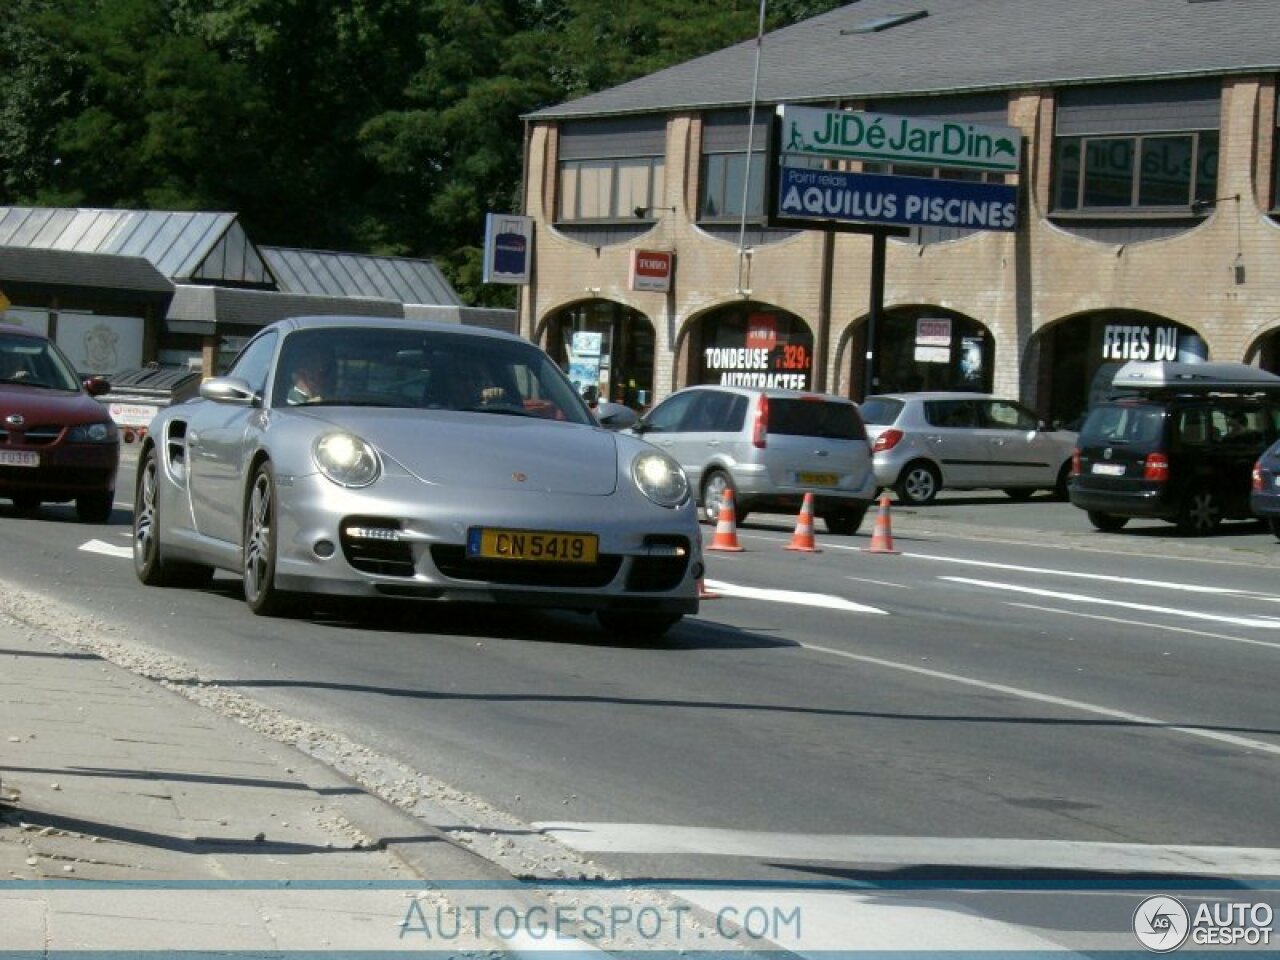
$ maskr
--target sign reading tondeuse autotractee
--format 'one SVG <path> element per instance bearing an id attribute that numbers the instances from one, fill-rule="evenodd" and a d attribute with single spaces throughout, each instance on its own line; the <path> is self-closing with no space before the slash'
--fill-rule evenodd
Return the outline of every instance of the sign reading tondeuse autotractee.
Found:
<path id="1" fill-rule="evenodd" d="M 892 224 L 902 226 L 1014 231 L 1017 223 L 1017 188 L 1012 185 L 949 177 L 927 177 L 828 169 L 815 164 L 815 160 L 853 160 L 877 164 L 948 169 L 999 174 L 1018 170 L 1021 137 L 1015 128 L 790 106 L 778 107 L 780 159 L 771 221 L 784 226 L 815 221 L 846 224 Z"/>

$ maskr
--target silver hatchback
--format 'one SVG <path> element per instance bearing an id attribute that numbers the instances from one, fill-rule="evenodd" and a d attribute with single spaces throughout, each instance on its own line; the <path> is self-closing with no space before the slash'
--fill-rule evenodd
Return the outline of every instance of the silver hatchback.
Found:
<path id="1" fill-rule="evenodd" d="M 876 489 L 866 431 L 855 403 L 843 397 L 786 390 L 710 385 L 690 387 L 672 394 L 637 423 L 631 430 L 671 456 L 683 467 L 699 497 L 703 519 L 713 523 L 718 517 L 725 489 L 733 489 L 737 521 L 743 521 L 752 510 L 797 511 L 807 491 L 814 494 L 815 511 L 833 534 L 850 535 L 857 531 Z"/>
<path id="2" fill-rule="evenodd" d="M 901 501 L 917 505 L 931 502 L 943 487 L 961 489 L 997 488 L 1016 500 L 1028 498 L 1038 489 L 1052 490 L 1064 500 L 1077 433 L 1049 427 L 1019 403 L 986 395 L 956 392 L 927 392 L 868 396 L 860 407 L 872 444 L 875 476 L 879 486 L 894 489 Z"/>

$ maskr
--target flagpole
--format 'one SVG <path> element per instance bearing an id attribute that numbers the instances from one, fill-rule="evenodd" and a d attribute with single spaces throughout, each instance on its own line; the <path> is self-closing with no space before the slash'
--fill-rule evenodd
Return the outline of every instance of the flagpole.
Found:
<path id="1" fill-rule="evenodd" d="M 749 295 L 750 291 L 744 288 L 743 283 L 744 264 L 748 255 L 745 245 L 745 236 L 750 194 L 751 172 L 754 144 L 755 120 L 758 95 L 762 45 L 764 33 L 767 0 L 760 0 L 754 71 L 749 113 L 746 164 L 742 199 L 738 251 L 738 271 L 737 294 L 743 296 Z"/>

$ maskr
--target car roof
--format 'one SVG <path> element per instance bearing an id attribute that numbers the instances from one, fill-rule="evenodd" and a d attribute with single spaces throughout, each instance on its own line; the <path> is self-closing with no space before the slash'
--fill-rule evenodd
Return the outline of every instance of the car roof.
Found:
<path id="1" fill-rule="evenodd" d="M 681 389 L 677 393 L 712 390 L 737 394 L 751 397 L 762 395 L 770 399 L 819 399 L 825 402 L 853 403 L 851 399 L 839 395 L 809 390 L 796 390 L 774 387 L 757 387 L 722 384 L 694 384 Z"/>
<path id="2" fill-rule="evenodd" d="M 916 392 L 897 392 L 871 395 L 866 397 L 864 401 L 889 399 L 899 401 L 922 400 L 961 400 L 965 399 L 988 400 L 997 399 L 994 395 L 964 391 L 920 391 Z"/>
<path id="3" fill-rule="evenodd" d="M 335 314 L 331 315 L 306 315 L 290 317 L 276 322 L 263 329 L 276 329 L 286 333 L 301 330 L 362 326 L 373 328 L 440 332 L 518 342 L 529 344 L 527 339 L 506 331 L 446 322 L 380 316 Z"/>

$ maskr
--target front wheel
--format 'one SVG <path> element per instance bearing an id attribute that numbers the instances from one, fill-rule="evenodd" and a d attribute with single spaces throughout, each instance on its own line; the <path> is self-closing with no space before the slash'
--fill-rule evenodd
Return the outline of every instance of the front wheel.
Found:
<path id="1" fill-rule="evenodd" d="M 285 594 L 274 585 L 277 557 L 277 512 L 273 472 L 269 463 L 262 463 L 255 472 L 249 491 L 245 512 L 243 546 L 243 586 L 246 603 L 254 613 L 263 616 L 276 616 L 284 613 L 287 606 Z"/>
<path id="2" fill-rule="evenodd" d="M 661 638 L 683 618 L 683 614 L 677 614 L 608 610 L 597 611 L 596 616 L 602 628 L 616 637 L 625 640 L 655 641 Z"/>
<path id="3" fill-rule="evenodd" d="M 1093 526 L 1098 530 L 1104 532 L 1116 532 L 1122 529 L 1128 522 L 1129 518 L 1096 511 L 1088 511 L 1088 518 Z"/>
<path id="4" fill-rule="evenodd" d="M 1193 489 L 1184 499 L 1177 521 L 1178 530 L 1185 535 L 1200 536 L 1209 534 L 1216 530 L 1223 517 L 1223 508 L 1221 499 L 1215 491 L 1208 487 L 1199 487 Z"/>
<path id="5" fill-rule="evenodd" d="M 924 505 L 933 501 L 940 489 L 940 475 L 935 467 L 923 460 L 907 464 L 900 475 L 894 490 L 903 502 L 914 505 Z"/>
<path id="6" fill-rule="evenodd" d="M 843 508 L 824 514 L 823 518 L 828 530 L 833 534 L 841 536 L 852 536 L 856 534 L 867 513 L 869 504 L 863 503 L 856 507 Z"/>
<path id="7" fill-rule="evenodd" d="M 1280 518 L 1270 518 L 1267 522 L 1271 533 L 1275 537 L 1280 541 Z"/>

